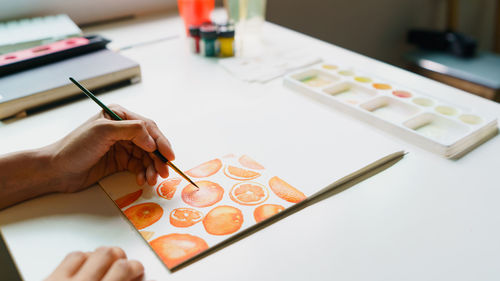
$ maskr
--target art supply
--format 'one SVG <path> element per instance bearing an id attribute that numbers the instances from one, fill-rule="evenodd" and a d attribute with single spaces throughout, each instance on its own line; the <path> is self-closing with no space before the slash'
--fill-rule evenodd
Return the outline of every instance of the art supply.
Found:
<path id="1" fill-rule="evenodd" d="M 220 56 L 225 57 L 230 57 L 234 56 L 235 53 L 234 48 L 235 47 L 234 42 L 235 33 L 234 26 L 230 25 L 223 25 L 225 26 L 220 26 L 218 32 L 218 37 L 220 52 L 219 51 Z"/>
<path id="2" fill-rule="evenodd" d="M 173 176 L 163 180 L 153 187 L 153 194 L 144 192 L 152 188 L 144 189 L 136 185 L 134 175 L 127 173 L 116 174 L 98 182 L 101 186 L 169 269 L 175 269 L 202 255 L 206 255 L 234 237 L 256 228 L 257 223 L 262 225 L 287 213 L 289 214 L 316 201 L 323 196 L 350 181 L 391 161 L 396 161 L 405 155 L 400 151 L 386 156 L 345 177 L 323 188 L 309 189 L 298 188 L 247 155 L 228 154 L 205 162 L 187 171 L 189 175 L 198 179 L 200 190 L 196 191 L 192 186 L 180 178 Z"/>
<path id="3" fill-rule="evenodd" d="M 189 37 L 189 42 L 190 48 L 193 53 L 200 53 L 200 30 L 199 26 L 190 26 L 189 29 L 189 34 L 188 39 Z"/>
<path id="4" fill-rule="evenodd" d="M 85 95 L 86 95 L 100 106 L 107 114 L 111 116 L 111 118 L 118 121 L 124 120 L 105 105 L 94 95 L 77 81 L 74 78 L 70 77 L 69 80 L 76 85 L 79 89 L 83 91 Z M 171 162 L 160 153 L 158 149 L 153 152 L 161 161 L 165 163 L 175 171 L 175 172 L 181 176 L 191 184 L 197 188 L 199 189 L 199 187 L 186 175 Z"/>
<path id="5" fill-rule="evenodd" d="M 223 60 L 219 60 L 219 64 L 223 67 L 230 73 L 239 79 L 249 82 L 257 82 L 264 83 L 276 78 L 280 77 L 287 73 L 295 70 L 304 67 L 320 62 L 321 58 L 306 49 L 294 46 L 286 45 L 276 45 L 271 45 L 265 46 L 265 51 L 260 55 L 256 57 L 240 57 L 228 58 Z M 312 79 L 308 83 L 322 83 L 315 79 Z M 239 49 L 236 50 L 239 55 Z"/>
<path id="6" fill-rule="evenodd" d="M 225 0 L 224 4 L 227 11 L 230 19 L 237 24 L 244 24 L 247 29 L 251 32 L 258 32 L 261 26 L 264 21 L 266 10 L 267 0 Z"/>
<path id="7" fill-rule="evenodd" d="M 139 64 L 129 58 L 107 49 L 100 50 L 69 58 L 56 62 L 29 69 L 5 76 L 0 78 L 0 119 L 6 118 L 23 113 L 28 110 L 73 96 L 81 93 L 67 78 L 67 73 L 72 73 L 81 81 L 93 89 L 102 89 L 109 86 L 119 84 L 124 85 L 138 83 L 141 79 L 141 70 Z"/>
<path id="8" fill-rule="evenodd" d="M 0 76 L 11 74 L 20 71 L 59 61 L 65 59 L 73 57 L 105 48 L 110 41 L 100 36 L 87 36 L 85 37 L 76 37 L 59 41 L 52 43 L 35 47 L 33 48 L 5 54 L 0 56 Z"/>
<path id="9" fill-rule="evenodd" d="M 178 0 L 178 6 L 179 12 L 184 21 L 186 32 L 189 36 L 189 26 L 199 26 L 206 22 L 210 22 L 210 15 L 214 8 L 215 4 L 215 0 Z"/>
<path id="10" fill-rule="evenodd" d="M 81 36 L 81 31 L 75 23 L 66 15 L 61 14 L 52 16 L 38 17 L 26 19 L 16 20 L 0 23 L 0 54 L 8 53 L 26 49 L 53 42 L 67 38 Z"/>
<path id="11" fill-rule="evenodd" d="M 436 99 L 417 91 L 407 89 L 402 85 L 387 82 L 348 67 L 335 64 L 323 64 L 287 75 L 284 81 L 285 85 L 300 92 L 320 98 L 335 107 L 354 116 L 424 148 L 449 158 L 458 158 L 479 144 L 494 136 L 498 131 L 496 118 L 483 115 Z"/>
<path id="12" fill-rule="evenodd" d="M 267 1 L 265 0 L 226 0 L 224 3 L 229 16 L 229 19 L 235 22 L 237 35 L 236 40 L 236 47 L 238 50 L 240 56 L 246 57 L 258 55 L 262 50 L 262 32 L 261 32 L 265 17 Z"/>
<path id="13" fill-rule="evenodd" d="M 208 24 L 203 24 L 200 28 L 200 35 L 201 39 L 200 44 L 200 53 L 205 56 L 208 57 L 212 57 L 216 56 L 218 48 L 217 43 L 217 29 L 215 25 L 211 23 L 206 23 Z"/>
<path id="14" fill-rule="evenodd" d="M 235 52 L 234 40 L 235 34 L 234 26 L 232 23 L 218 24 L 211 22 L 207 22 L 199 26 L 191 26 L 189 30 L 189 35 L 188 37 L 190 49 L 193 53 L 199 53 L 204 56 L 209 57 L 230 57 L 234 56 Z"/>
<path id="15" fill-rule="evenodd" d="M 135 175 L 128 173 L 115 174 L 99 182 L 103 189 L 136 228 L 129 231 L 138 231 L 167 266 L 175 271 L 215 251 L 225 251 L 224 247 L 260 229 L 310 203 L 336 188 L 345 180 L 365 178 L 373 174 L 366 171 L 381 167 L 401 156 L 402 145 L 380 134 L 374 134 L 366 141 L 366 126 L 359 126 L 356 120 L 332 111 L 302 95 L 288 94 L 281 89 L 279 94 L 259 102 L 236 104 L 222 111 L 216 110 L 197 115 L 191 114 L 176 125 L 180 131 L 184 127 L 189 127 L 193 135 L 204 136 L 203 146 L 193 147 L 192 152 L 179 160 L 178 164 L 187 167 L 194 167 L 184 172 L 201 187 L 194 197 L 191 185 L 173 173 L 167 180 L 160 179 L 157 185 L 140 187 L 135 183 Z M 144 212 L 155 215 L 153 220 L 141 219 Z M 294 158 L 307 165 L 297 165 L 297 161 L 290 161 L 290 151 L 294 151 Z M 338 127 L 346 128 L 347 133 L 339 133 Z M 268 246 L 278 241 L 264 241 Z M 188 141 L 190 136 L 177 136 Z M 225 152 L 235 151 L 240 153 L 226 154 Z M 250 154 L 239 152 L 242 148 Z M 285 218 L 293 220 L 293 216 Z"/>

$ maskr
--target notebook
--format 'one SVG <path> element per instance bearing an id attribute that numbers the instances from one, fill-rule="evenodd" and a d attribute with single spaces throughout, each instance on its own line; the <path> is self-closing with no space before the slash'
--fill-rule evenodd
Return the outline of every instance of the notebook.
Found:
<path id="1" fill-rule="evenodd" d="M 95 89 L 100 88 L 123 81 L 129 81 L 133 83 L 140 81 L 141 74 L 139 64 L 119 54 L 107 49 L 98 51 L 57 62 L 6 76 L 0 78 L 0 120 L 9 117 L 32 108 L 53 102 L 77 94 L 82 92 L 67 79 L 71 76 L 78 80 L 90 89 Z"/>
<path id="2" fill-rule="evenodd" d="M 81 31 L 75 23 L 65 14 L 51 16 L 30 18 L 26 19 L 16 20 L 0 23 L 0 54 L 3 54 L 33 47 L 67 38 L 81 35 Z"/>
<path id="3" fill-rule="evenodd" d="M 278 86 L 266 89 L 270 92 L 268 98 L 235 106 L 206 104 L 207 109 L 178 115 L 174 109 L 163 115 L 152 116 L 160 127 L 167 125 L 176 154 L 175 164 L 184 171 L 200 186 L 198 190 L 172 171 L 167 179 L 160 179 L 155 186 L 137 186 L 134 175 L 127 172 L 117 173 L 102 180 L 98 183 L 115 203 L 130 226 L 130 231 L 139 231 L 143 238 L 168 268 L 175 271 L 209 255 L 254 232 L 280 218 L 293 219 L 293 215 L 288 215 L 334 190 L 347 181 L 368 175 L 370 171 L 402 157 L 402 145 L 375 133 L 370 134 L 370 129 L 357 121 L 329 109 L 322 104 Z M 169 108 L 176 107 L 169 103 Z"/>

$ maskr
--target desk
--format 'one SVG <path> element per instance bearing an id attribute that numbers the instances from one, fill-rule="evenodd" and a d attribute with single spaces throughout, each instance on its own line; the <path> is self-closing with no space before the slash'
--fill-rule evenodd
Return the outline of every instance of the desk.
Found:
<path id="1" fill-rule="evenodd" d="M 55 194 L 28 201 L 0 212 L 0 226 L 8 247 L 23 277 L 27 280 L 39 280 L 49 274 L 68 252 L 76 250 L 90 250 L 102 245 L 116 245 L 124 248 L 129 257 L 139 259 L 144 263 L 148 280 L 401 280 L 498 280 L 500 276 L 500 203 L 500 182 L 495 167 L 500 167 L 500 137 L 495 137 L 457 161 L 451 161 L 404 143 L 409 153 L 405 159 L 389 169 L 337 195 L 315 204 L 181 270 L 171 274 L 121 216 L 119 211 L 97 185 L 77 194 Z M 281 78 L 266 84 L 247 84 L 232 77 L 212 60 L 190 55 L 182 39 L 175 39 L 125 50 L 121 53 L 141 63 L 144 82 L 100 95 L 104 103 L 117 102 L 137 112 L 143 112 L 155 120 L 162 115 L 169 104 L 185 109 L 185 114 L 207 110 L 205 106 L 214 97 L 230 92 L 228 103 L 241 104 L 266 98 L 287 89 L 283 88 Z M 405 81 L 410 88 L 429 89 L 430 94 L 478 109 L 482 112 L 500 117 L 500 105 L 397 68 L 266 22 L 264 29 L 267 38 L 293 44 L 298 42 L 328 60 L 342 59 L 373 73 L 384 73 L 393 80 Z M 0 154 L 46 145 L 62 137 L 97 111 L 96 106 L 87 100 L 79 101 L 0 126 Z M 85 31 L 99 33 L 114 40 L 116 47 L 124 46 L 136 40 L 147 40 L 182 33 L 181 21 L 173 16 L 165 15 L 94 27 Z M 188 147 L 176 144 L 175 136 L 182 132 L 169 130 L 169 123 L 163 123 L 159 126 L 169 136 L 178 154 L 189 153 Z M 152 104 L 144 101 L 162 98 L 166 104 Z M 379 130 L 367 126 L 367 136 Z M 171 123 L 181 120 L 183 116 L 172 116 Z M 53 205 L 58 205 L 58 212 L 53 212 Z"/>
<path id="2" fill-rule="evenodd" d="M 410 69 L 425 76 L 430 78 L 494 101 L 500 102 L 500 56 L 487 52 L 478 52 L 473 58 L 462 58 L 449 54 L 441 52 L 417 50 L 406 55 L 407 60 L 411 62 Z"/>

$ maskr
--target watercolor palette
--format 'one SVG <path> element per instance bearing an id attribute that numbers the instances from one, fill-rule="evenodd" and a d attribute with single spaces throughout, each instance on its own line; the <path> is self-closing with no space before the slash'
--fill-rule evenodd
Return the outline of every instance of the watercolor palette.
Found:
<path id="1" fill-rule="evenodd" d="M 498 131 L 496 118 L 489 117 L 464 109 L 422 93 L 394 83 L 390 83 L 349 67 L 336 64 L 320 64 L 287 75 L 284 80 L 284 84 L 292 89 L 314 97 L 379 128 L 396 135 L 423 148 L 449 158 L 458 158 L 476 146 L 495 135 Z"/>

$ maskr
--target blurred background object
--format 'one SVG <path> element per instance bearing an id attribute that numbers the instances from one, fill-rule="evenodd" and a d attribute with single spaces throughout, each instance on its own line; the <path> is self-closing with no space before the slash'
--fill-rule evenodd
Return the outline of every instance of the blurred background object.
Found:
<path id="1" fill-rule="evenodd" d="M 127 17 L 167 11 L 172 11 L 176 9 L 176 0 L 142 0 L 138 1 L 132 0 L 92 0 L 78 1 L 56 0 L 18 0 L 14 1 L 10 0 L 0 0 L 0 21 L 4 21 L 30 17 L 45 16 L 55 14 L 68 14 L 73 21 L 79 25 L 84 25 L 112 19 L 125 18 Z"/>
<path id="2" fill-rule="evenodd" d="M 187 33 L 189 32 L 189 26 L 199 26 L 206 22 L 210 22 L 210 15 L 214 9 L 215 4 L 215 0 L 178 0 L 177 3 L 180 16 L 183 18 L 185 26 Z"/>
<path id="3" fill-rule="evenodd" d="M 38 17 L 20 20 L 16 20 L 4 22 L 0 22 L 0 55 L 2 54 L 30 48 L 64 39 L 81 35 L 81 31 L 71 19 L 67 15 L 61 14 L 58 15 L 42 17 Z"/>
<path id="4" fill-rule="evenodd" d="M 238 51 L 238 56 L 255 56 L 261 54 L 262 50 L 261 37 L 261 28 L 265 20 L 267 0 L 224 0 L 224 6 L 227 10 L 229 19 L 235 23 L 236 27 L 236 48 Z"/>
<path id="5" fill-rule="evenodd" d="M 236 49 L 242 54 L 259 52 L 260 41 L 260 28 L 263 22 L 267 20 L 362 54 L 418 73 L 487 98 L 499 100 L 499 89 L 494 85 L 500 85 L 499 71 L 493 63 L 500 52 L 500 0 L 424 0 L 420 1 L 402 0 L 381 0 L 377 1 L 357 0 L 345 1 L 299 0 L 215 0 L 215 6 L 226 8 L 230 19 L 236 22 Z M 145 0 L 141 1 L 121 0 L 118 6 L 116 0 L 95 0 L 79 1 L 47 0 L 42 2 L 33 0 L 0 0 L 0 21 L 53 14 L 67 14 L 80 26 L 97 22 L 136 16 L 144 14 L 177 11 L 177 2 L 182 3 L 195 0 Z M 415 54 L 414 49 L 406 40 L 406 33 L 412 29 L 420 29 L 440 31 L 450 30 L 463 34 L 467 38 L 454 38 L 459 41 L 470 42 L 470 38 L 477 40 L 477 44 L 470 44 L 465 46 L 477 45 L 478 55 L 476 61 L 450 58 L 427 53 Z M 432 69 L 423 67 L 420 61 L 427 61 L 427 65 L 443 65 Z M 483 76 L 488 73 L 488 83 L 482 83 L 483 79 L 469 79 L 473 77 Z M 437 71 L 437 69 L 448 69 L 458 67 L 455 71 Z M 458 76 L 453 73 L 465 74 Z"/>
<path id="6" fill-rule="evenodd" d="M 399 66 L 406 66 L 404 54 L 411 50 L 412 46 L 406 42 L 406 33 L 413 28 L 440 30 L 445 30 L 448 25 L 448 21 L 455 22 L 456 26 L 455 30 L 478 40 L 478 50 L 493 51 L 494 45 L 500 36 L 494 36 L 494 31 L 499 22 L 498 16 L 495 20 L 495 11 L 499 9 L 497 5 L 498 0 L 459 0 L 460 9 L 452 18 L 447 17 L 447 0 L 423 0 L 419 1 L 405 0 L 381 0 L 377 1 L 357 0 L 346 1 L 302 0 L 274 0 L 268 2 L 266 18 L 268 20 L 356 52 Z"/>
<path id="7" fill-rule="evenodd" d="M 456 15 L 449 17 L 447 7 L 448 0 L 381 0 L 377 1 L 359 0 L 342 1 L 308 0 L 273 0 L 268 2 L 264 11 L 266 20 L 270 21 L 362 54 L 399 66 L 405 66 L 404 54 L 411 50 L 411 45 L 406 42 L 406 32 L 413 28 L 445 30 L 451 21 L 455 26 L 455 30 L 478 40 L 478 49 L 484 51 L 493 51 L 500 52 L 500 21 L 496 15 L 500 13 L 499 0 L 457 0 L 460 7 Z M 62 13 L 67 14 L 79 25 L 128 16 L 177 10 L 177 0 L 121 0 L 117 6 L 117 0 L 91 0 L 81 1 L 47 0 L 42 2 L 33 0 L 0 0 L 0 21 Z M 239 3 L 240 0 L 226 0 L 232 17 L 236 17 L 235 8 L 231 3 Z M 252 5 L 266 0 L 244 0 Z M 224 6 L 224 0 L 216 0 L 216 6 Z"/>
<path id="8" fill-rule="evenodd" d="M 268 3 L 266 20 L 274 22 L 345 48 L 391 64 L 417 72 L 430 78 L 493 100 L 500 100 L 500 66 L 495 66 L 500 52 L 500 0 L 424 0 L 420 1 L 402 0 L 382 0 L 376 1 L 354 0 L 350 1 L 294 0 L 273 0 Z M 442 53 L 427 53 L 415 54 L 413 46 L 406 41 L 406 33 L 412 29 L 419 29 L 445 31 L 450 29 L 477 40 L 477 48 L 479 55 L 471 60 L 455 58 Z M 425 61 L 427 65 L 437 66 L 432 69 L 424 68 L 420 61 Z M 479 76 L 484 79 L 473 79 Z M 456 76 L 456 72 L 462 75 Z"/>
<path id="9" fill-rule="evenodd" d="M 408 42 L 416 45 L 418 49 L 407 54 L 406 58 L 409 62 L 409 69 L 430 78 L 495 101 L 500 101 L 500 55 L 484 50 L 476 52 L 477 44 L 476 40 L 458 31 L 461 7 L 459 0 L 447 0 L 446 13 L 446 27 L 444 31 L 411 29 L 408 34 Z M 495 37 L 500 25 L 500 0 L 497 0 L 496 12 L 493 25 L 495 29 L 493 36 L 493 50 L 497 49 L 500 38 Z"/>

